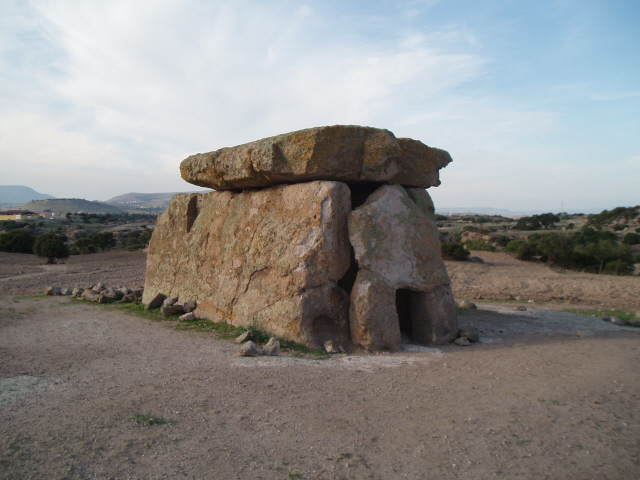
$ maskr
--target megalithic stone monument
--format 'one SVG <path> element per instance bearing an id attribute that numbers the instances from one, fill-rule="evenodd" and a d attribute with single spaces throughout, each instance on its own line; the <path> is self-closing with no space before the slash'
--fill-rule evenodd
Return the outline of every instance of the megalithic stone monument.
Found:
<path id="1" fill-rule="evenodd" d="M 209 193 L 175 195 L 168 209 L 159 217 L 149 247 L 143 303 L 149 303 L 158 293 L 197 301 L 196 316 L 239 326 L 254 326 L 269 333 L 319 349 L 329 340 L 346 348 L 359 347 L 372 351 L 401 349 L 402 333 L 421 344 L 440 344 L 455 340 L 458 330 L 455 306 L 446 269 L 442 261 L 433 204 L 425 189 L 439 184 L 439 170 L 452 161 L 448 153 L 411 139 L 398 139 L 388 130 L 357 126 L 331 126 L 302 130 L 204 154 L 193 155 L 183 161 L 180 168 L 183 179 L 192 184 L 217 190 Z"/>

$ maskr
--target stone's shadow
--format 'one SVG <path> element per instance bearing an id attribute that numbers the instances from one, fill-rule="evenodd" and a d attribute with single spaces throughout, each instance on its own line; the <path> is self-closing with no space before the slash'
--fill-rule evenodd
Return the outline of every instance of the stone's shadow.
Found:
<path id="1" fill-rule="evenodd" d="M 527 344 L 556 342 L 572 339 L 609 336 L 619 334 L 640 334 L 640 329 L 632 327 L 618 326 L 589 316 L 543 309 L 529 310 L 525 312 L 509 311 L 507 307 L 482 305 L 479 310 L 472 310 L 459 313 L 459 326 L 473 326 L 478 329 L 480 337 L 480 344 L 491 344 L 497 346 L 508 346 Z"/>

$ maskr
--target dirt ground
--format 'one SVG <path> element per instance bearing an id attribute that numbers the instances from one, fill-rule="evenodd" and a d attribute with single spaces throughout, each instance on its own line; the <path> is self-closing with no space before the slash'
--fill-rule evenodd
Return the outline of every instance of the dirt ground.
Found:
<path id="1" fill-rule="evenodd" d="M 640 329 L 613 325 L 594 318 L 551 310 L 561 303 L 541 304 L 545 288 L 556 296 L 580 291 L 578 307 L 605 305 L 638 310 L 640 278 L 583 279 L 582 274 L 543 272 L 496 254 L 485 256 L 485 264 L 448 264 L 458 299 L 507 294 L 537 301 L 516 312 L 511 304 L 478 301 L 480 310 L 460 313 L 459 324 L 477 326 L 482 341 L 466 348 L 448 345 L 431 348 L 408 345 L 402 353 L 371 355 L 354 352 L 321 360 L 288 356 L 249 358 L 237 357 L 237 345 L 217 339 L 213 334 L 173 330 L 168 322 L 154 322 L 124 315 L 112 307 L 79 302 L 66 297 L 15 296 L 26 293 L 40 293 L 46 285 L 75 286 L 102 281 L 115 285 L 141 284 L 144 276 L 144 255 L 111 253 L 70 258 L 67 263 L 45 270 L 30 256 L 0 254 L 0 478 L 205 479 L 640 479 Z M 171 425 L 140 426 L 131 420 L 138 413 L 174 420 Z M 618 297 L 606 298 L 608 281 Z"/>

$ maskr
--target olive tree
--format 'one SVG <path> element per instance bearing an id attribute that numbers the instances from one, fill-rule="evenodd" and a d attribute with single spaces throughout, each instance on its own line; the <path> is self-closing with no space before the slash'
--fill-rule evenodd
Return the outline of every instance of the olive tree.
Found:
<path id="1" fill-rule="evenodd" d="M 62 239 L 53 233 L 48 233 L 38 236 L 36 239 L 33 246 L 33 251 L 37 256 L 47 258 L 47 264 L 52 264 L 56 263 L 58 259 L 69 258 L 69 249 Z"/>

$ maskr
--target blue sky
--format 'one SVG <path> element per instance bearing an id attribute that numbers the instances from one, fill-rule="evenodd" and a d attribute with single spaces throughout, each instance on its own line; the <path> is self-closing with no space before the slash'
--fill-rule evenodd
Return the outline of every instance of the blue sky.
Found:
<path id="1" fill-rule="evenodd" d="M 640 204 L 640 5 L 638 1 L 467 1 L 459 0 L 339 1 L 92 0 L 3 0 L 0 4 L 0 185 L 21 184 L 55 196 L 104 200 L 123 193 L 195 190 L 180 179 L 178 165 L 186 156 L 294 130 L 322 125 L 357 124 L 390 129 L 399 137 L 410 137 L 451 152 L 454 162 L 441 172 L 442 186 L 429 189 L 437 207 L 490 207 L 517 210 L 574 211 Z"/>

